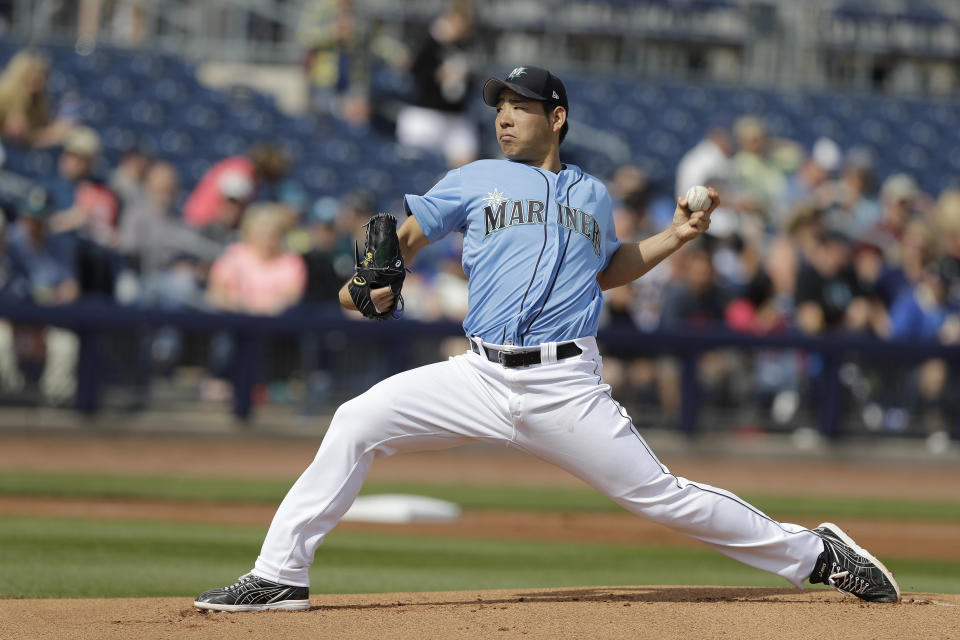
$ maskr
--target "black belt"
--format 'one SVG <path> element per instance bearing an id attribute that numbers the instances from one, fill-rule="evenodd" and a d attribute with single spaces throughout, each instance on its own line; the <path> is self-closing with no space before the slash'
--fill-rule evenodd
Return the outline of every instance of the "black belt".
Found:
<path id="1" fill-rule="evenodd" d="M 489 360 L 508 368 L 522 367 L 541 363 L 541 352 L 539 348 L 532 350 L 503 350 L 486 347 L 481 348 L 471 339 L 471 349 L 479 355 L 483 355 Z M 572 357 L 582 354 L 582 349 L 571 341 L 557 345 L 556 355 L 558 360 Z"/>

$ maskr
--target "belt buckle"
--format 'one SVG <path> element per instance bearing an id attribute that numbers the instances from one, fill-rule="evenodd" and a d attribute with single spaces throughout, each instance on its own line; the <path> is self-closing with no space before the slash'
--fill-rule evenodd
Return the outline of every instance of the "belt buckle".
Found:
<path id="1" fill-rule="evenodd" d="M 497 359 L 498 363 L 502 366 L 506 366 L 505 363 L 505 354 L 506 354 L 510 353 L 506 350 L 498 350 L 497 353 Z"/>

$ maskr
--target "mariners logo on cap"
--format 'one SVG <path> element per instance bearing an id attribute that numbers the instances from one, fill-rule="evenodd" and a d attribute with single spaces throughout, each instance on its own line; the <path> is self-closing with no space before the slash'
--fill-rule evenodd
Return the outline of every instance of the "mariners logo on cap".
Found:
<path id="1" fill-rule="evenodd" d="M 526 75 L 526 67 L 517 67 L 511 71 L 511 73 L 507 76 L 507 80 L 511 80 Z"/>

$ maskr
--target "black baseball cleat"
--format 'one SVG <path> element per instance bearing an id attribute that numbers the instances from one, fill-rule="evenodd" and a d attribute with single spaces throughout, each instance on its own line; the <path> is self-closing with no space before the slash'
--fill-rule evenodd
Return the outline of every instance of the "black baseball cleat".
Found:
<path id="1" fill-rule="evenodd" d="M 233 585 L 202 592 L 193 603 L 196 609 L 235 612 L 253 612 L 273 609 L 286 610 L 305 610 L 310 608 L 309 595 L 309 588 L 280 584 L 249 573 L 239 578 Z"/>
<path id="2" fill-rule="evenodd" d="M 818 558 L 808 582 L 827 584 L 846 595 L 851 595 L 870 602 L 890 603 L 899 602 L 901 598 L 900 590 L 891 572 L 876 558 L 857 544 L 834 523 L 823 523 L 812 531 L 822 538 L 825 550 Z"/>

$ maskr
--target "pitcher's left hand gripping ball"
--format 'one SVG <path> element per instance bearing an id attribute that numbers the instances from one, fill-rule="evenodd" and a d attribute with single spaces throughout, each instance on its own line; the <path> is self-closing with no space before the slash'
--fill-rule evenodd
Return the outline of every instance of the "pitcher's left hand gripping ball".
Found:
<path id="1" fill-rule="evenodd" d="M 406 271 L 399 245 L 399 241 L 396 229 L 398 220 L 392 215 L 383 213 L 373 216 L 366 225 L 365 245 L 362 257 L 357 248 L 356 263 L 356 274 L 347 286 L 352 299 L 357 308 L 365 317 L 386 320 L 391 317 L 398 317 L 402 311 L 403 300 L 400 295 Z M 371 299 L 371 290 L 388 286 L 392 289 L 394 298 L 390 308 L 379 310 Z"/>

